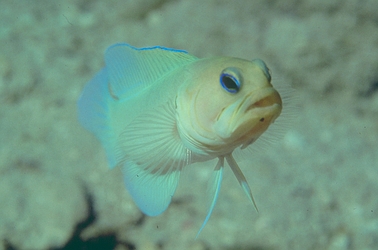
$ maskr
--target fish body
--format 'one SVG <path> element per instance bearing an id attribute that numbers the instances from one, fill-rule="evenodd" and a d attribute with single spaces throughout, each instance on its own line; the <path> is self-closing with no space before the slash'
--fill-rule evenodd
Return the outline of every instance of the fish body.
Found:
<path id="1" fill-rule="evenodd" d="M 232 155 L 235 149 L 245 149 L 264 133 L 280 114 L 282 109 L 281 96 L 272 85 L 270 72 L 262 60 L 256 59 L 251 61 L 230 57 L 217 57 L 200 59 L 184 51 L 162 47 L 136 48 L 126 44 L 117 44 L 108 48 L 105 54 L 105 66 L 85 87 L 78 101 L 78 114 L 80 123 L 98 137 L 107 153 L 110 168 L 118 166 L 122 169 L 125 184 L 133 199 L 142 212 L 151 216 L 159 215 L 167 208 L 176 189 L 181 169 L 193 163 L 218 158 L 210 184 L 211 204 L 205 220 L 197 236 L 206 224 L 214 207 L 220 190 L 225 160 L 229 165 L 249 199 L 255 204 L 250 188 L 243 174 Z"/>

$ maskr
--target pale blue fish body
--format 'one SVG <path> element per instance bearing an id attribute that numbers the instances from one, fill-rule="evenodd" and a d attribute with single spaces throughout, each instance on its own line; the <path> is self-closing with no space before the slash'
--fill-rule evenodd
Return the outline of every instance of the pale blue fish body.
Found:
<path id="1" fill-rule="evenodd" d="M 106 151 L 110 168 L 118 166 L 122 168 L 125 185 L 137 205 L 143 213 L 152 216 L 159 215 L 167 208 L 176 189 L 181 170 L 192 163 L 218 158 L 210 184 L 211 204 L 206 218 L 197 235 L 203 228 L 210 217 L 218 196 L 222 179 L 225 158 L 249 199 L 254 203 L 251 191 L 243 174 L 232 155 L 234 149 L 245 149 L 258 138 L 281 113 L 282 103 L 280 96 L 271 84 L 270 73 L 264 62 L 258 59 L 251 61 L 229 57 L 220 57 L 199 59 L 184 51 L 160 47 L 154 47 L 138 49 L 126 44 L 117 44 L 108 48 L 105 54 L 105 67 L 86 85 L 78 102 L 79 120 L 83 126 L 92 132 L 98 137 Z"/>

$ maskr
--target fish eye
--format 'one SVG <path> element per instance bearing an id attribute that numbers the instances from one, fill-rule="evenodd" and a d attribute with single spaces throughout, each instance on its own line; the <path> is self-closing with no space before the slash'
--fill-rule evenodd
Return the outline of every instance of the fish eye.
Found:
<path id="1" fill-rule="evenodd" d="M 229 69 L 224 69 L 220 77 L 220 83 L 224 90 L 225 89 L 227 91 L 231 93 L 237 93 L 239 90 L 241 86 L 240 82 L 237 77 L 236 74 Z"/>

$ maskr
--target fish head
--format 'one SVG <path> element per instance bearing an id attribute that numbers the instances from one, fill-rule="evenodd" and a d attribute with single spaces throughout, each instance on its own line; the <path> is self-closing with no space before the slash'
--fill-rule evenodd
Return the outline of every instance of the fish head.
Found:
<path id="1" fill-rule="evenodd" d="M 184 84 L 185 87 L 180 89 L 176 99 L 178 131 L 183 142 L 189 149 L 198 154 L 217 156 L 229 154 L 237 147 L 245 148 L 256 140 L 282 112 L 282 103 L 281 96 L 272 85 L 270 71 L 264 62 L 259 59 L 250 61 L 227 57 L 220 58 L 206 59 L 198 62 L 193 67 L 188 69 L 192 77 L 188 78 L 188 84 Z"/>

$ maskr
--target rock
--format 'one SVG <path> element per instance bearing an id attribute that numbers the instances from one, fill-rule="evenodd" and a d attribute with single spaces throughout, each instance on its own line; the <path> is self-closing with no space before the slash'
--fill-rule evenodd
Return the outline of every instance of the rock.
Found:
<path id="1" fill-rule="evenodd" d="M 33 170 L 26 169 L 16 170 L 11 169 L 1 174 L 0 181 L 0 240 L 17 249 L 45 249 L 62 246 L 70 238 L 77 223 L 85 218 L 87 213 L 87 208 L 84 191 L 79 181 L 68 176 L 60 176 L 33 169 Z"/>

